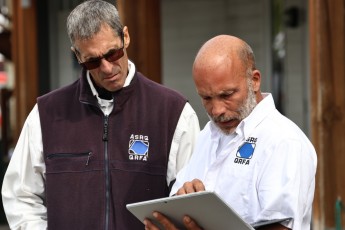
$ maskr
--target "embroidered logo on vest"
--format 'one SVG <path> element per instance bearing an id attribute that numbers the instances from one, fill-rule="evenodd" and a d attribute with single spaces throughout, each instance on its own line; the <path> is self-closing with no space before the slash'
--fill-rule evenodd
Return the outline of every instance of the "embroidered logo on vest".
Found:
<path id="1" fill-rule="evenodd" d="M 238 149 L 237 153 L 236 154 L 236 158 L 234 159 L 234 163 L 240 164 L 249 165 L 250 161 L 251 157 L 252 158 L 256 145 L 257 138 L 251 137 L 249 137 Z"/>
<path id="2" fill-rule="evenodd" d="M 129 151 L 128 149 L 129 156 L 129 160 L 143 161 L 147 161 L 148 160 L 149 144 L 149 140 L 148 136 L 142 135 L 136 135 L 132 134 L 130 137 L 129 144 Z"/>

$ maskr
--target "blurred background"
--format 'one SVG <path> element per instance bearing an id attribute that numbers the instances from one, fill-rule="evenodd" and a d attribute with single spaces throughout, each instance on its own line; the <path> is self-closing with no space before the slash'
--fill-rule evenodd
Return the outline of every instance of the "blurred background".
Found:
<path id="1" fill-rule="evenodd" d="M 341 169 L 345 164 L 345 92 L 345 0 L 188 0 L 107 0 L 117 6 L 125 25 L 129 27 L 131 42 L 128 53 L 140 72 L 155 81 L 177 90 L 186 96 L 198 114 L 201 127 L 205 125 L 208 119 L 193 85 L 191 70 L 195 55 L 203 43 L 215 35 L 230 34 L 244 39 L 253 49 L 256 56 L 257 67 L 262 73 L 262 91 L 272 92 L 278 110 L 296 123 L 312 141 L 318 153 L 317 185 L 314 202 L 313 221 L 313 229 L 341 229 L 345 220 L 342 200 L 345 196 L 345 180 Z M 1 131 L 0 144 L 1 161 L 0 172 L 2 178 L 26 117 L 34 105 L 38 96 L 70 83 L 77 79 L 80 68 L 70 48 L 70 44 L 65 27 L 67 14 L 82 0 L 0 0 L 0 127 Z M 0 213 L 0 221 L 7 230 L 7 221 L 1 208 Z"/>

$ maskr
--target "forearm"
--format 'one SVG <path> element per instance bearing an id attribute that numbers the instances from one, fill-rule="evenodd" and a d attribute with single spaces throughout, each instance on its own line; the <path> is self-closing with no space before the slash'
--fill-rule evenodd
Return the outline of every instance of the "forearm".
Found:
<path id="1" fill-rule="evenodd" d="M 2 194 L 3 205 L 9 225 L 10 225 L 11 229 L 46 229 L 46 208 L 44 202 L 44 195 L 42 192 L 43 188 L 39 185 L 43 184 L 42 177 L 34 174 L 29 176 L 30 172 L 23 173 L 16 171 L 16 167 L 10 164 L 3 181 Z M 28 181 L 28 177 L 31 179 Z"/>
<path id="2" fill-rule="evenodd" d="M 47 223 L 44 189 L 45 175 L 45 165 L 42 156 L 42 145 L 39 118 L 36 107 L 35 107 L 29 116 L 23 127 L 22 131 L 12 156 L 3 181 L 2 190 L 2 196 L 3 204 L 6 216 L 11 229 L 46 229 Z"/>
<path id="3" fill-rule="evenodd" d="M 169 157 L 168 167 L 167 180 L 168 184 L 176 178 L 176 175 L 189 160 L 193 152 L 193 151 L 197 136 L 200 131 L 199 122 L 195 112 L 189 104 L 187 103 L 184 108 L 179 119 L 173 138 L 171 145 Z"/>

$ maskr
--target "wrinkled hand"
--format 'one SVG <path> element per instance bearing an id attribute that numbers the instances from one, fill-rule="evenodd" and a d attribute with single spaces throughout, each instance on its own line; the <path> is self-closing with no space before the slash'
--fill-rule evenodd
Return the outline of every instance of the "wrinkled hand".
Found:
<path id="1" fill-rule="evenodd" d="M 166 217 L 162 214 L 158 212 L 154 212 L 153 215 L 158 222 L 163 226 L 165 230 L 178 230 L 174 224 Z M 184 216 L 183 218 L 183 222 L 187 230 L 202 230 L 202 228 L 198 226 L 196 222 L 188 216 Z M 145 230 L 159 230 L 159 228 L 155 225 L 148 219 L 145 219 L 144 222 L 145 226 Z"/>
<path id="2" fill-rule="evenodd" d="M 176 195 L 180 195 L 185 194 L 196 192 L 203 191 L 205 190 L 205 186 L 204 186 L 203 182 L 198 179 L 195 179 L 189 182 L 185 182 L 181 188 L 177 191 Z"/>
<path id="3" fill-rule="evenodd" d="M 198 179 L 195 179 L 189 182 L 185 182 L 181 188 L 177 191 L 176 195 L 179 195 L 191 193 L 202 191 L 206 190 L 205 189 L 203 182 Z M 162 214 L 158 212 L 154 212 L 153 215 L 158 222 L 163 226 L 165 230 L 178 230 L 176 226 L 166 217 Z M 202 227 L 198 226 L 196 222 L 187 215 L 183 217 L 183 223 L 187 230 L 202 230 Z M 144 222 L 145 226 L 145 230 L 158 230 L 160 229 L 149 220 L 150 219 L 145 219 Z"/>

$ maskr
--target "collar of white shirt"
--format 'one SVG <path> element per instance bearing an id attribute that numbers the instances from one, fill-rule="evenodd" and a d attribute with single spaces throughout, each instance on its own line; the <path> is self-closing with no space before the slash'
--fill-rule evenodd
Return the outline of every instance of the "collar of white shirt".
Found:
<path id="1" fill-rule="evenodd" d="M 87 80 L 89 84 L 93 94 L 97 99 L 98 103 L 104 114 L 108 115 L 112 111 L 114 102 L 114 99 L 108 100 L 100 98 L 97 91 L 94 86 L 91 80 L 90 72 L 88 70 L 87 72 Z M 134 63 L 129 60 L 128 61 L 128 68 L 129 70 L 123 87 L 127 87 L 131 82 L 134 76 L 135 72 L 135 67 Z"/>
<path id="2" fill-rule="evenodd" d="M 274 110 L 276 109 L 272 95 L 269 93 L 262 93 L 262 95 L 264 99 L 257 104 L 253 110 L 249 115 L 249 116 L 242 120 L 235 130 L 235 133 L 241 136 L 244 136 L 244 139 L 247 139 L 252 132 L 258 124 Z M 225 135 L 217 125 L 211 120 L 210 128 L 211 130 L 211 139 L 216 140 L 218 140 L 221 136 Z"/>

